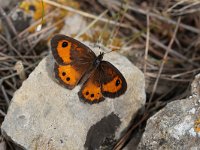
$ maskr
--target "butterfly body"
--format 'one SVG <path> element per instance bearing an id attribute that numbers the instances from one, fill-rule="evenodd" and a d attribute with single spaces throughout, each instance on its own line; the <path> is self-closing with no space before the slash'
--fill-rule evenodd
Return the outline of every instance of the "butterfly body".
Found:
<path id="1" fill-rule="evenodd" d="M 114 67 L 111 63 L 103 60 L 104 53 L 100 53 L 97 57 L 95 54 L 90 48 L 78 41 L 70 37 L 63 35 L 58 34 L 52 38 L 51 43 L 52 53 L 56 62 L 54 68 L 55 72 L 55 76 L 61 84 L 65 86 L 68 89 L 72 89 L 79 84 L 83 84 L 78 94 L 80 99 L 92 104 L 103 101 L 107 97 L 114 98 L 124 94 L 127 88 L 127 84 L 125 79 L 118 69 Z"/>
<path id="2" fill-rule="evenodd" d="M 99 67 L 98 66 L 102 60 L 104 55 L 104 53 L 100 53 L 96 58 L 93 63 L 94 68 L 95 67 Z"/>

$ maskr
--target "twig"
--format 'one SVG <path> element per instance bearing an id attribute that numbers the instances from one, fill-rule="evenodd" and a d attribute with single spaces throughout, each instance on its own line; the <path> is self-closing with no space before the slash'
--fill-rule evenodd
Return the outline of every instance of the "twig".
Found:
<path id="1" fill-rule="evenodd" d="M 150 14 L 149 15 L 150 17 L 154 17 L 158 19 L 166 22 L 170 24 L 177 25 L 178 22 L 175 21 L 169 18 L 156 14 L 155 13 L 144 10 L 138 7 L 132 6 L 128 6 L 128 10 L 129 9 L 138 13 L 140 13 L 144 15 Z M 186 29 L 190 31 L 198 34 L 200 33 L 200 29 L 193 27 L 182 23 L 181 22 L 179 26 L 182 28 Z M 117 1 L 109 0 L 112 1 L 114 3 L 118 4 L 116 5 L 122 5 Z"/>
<path id="2" fill-rule="evenodd" d="M 188 74 L 193 73 L 199 71 L 200 71 L 200 68 L 196 69 L 190 71 L 187 71 L 182 73 L 176 74 L 171 76 L 171 78 L 175 78 Z"/>
<path id="3" fill-rule="evenodd" d="M 191 81 L 193 79 L 174 79 L 170 77 L 167 77 L 163 75 L 162 76 L 161 74 L 160 79 L 171 81 L 178 82 L 186 82 L 187 83 Z M 146 75 L 150 77 L 155 78 L 157 79 L 158 75 L 151 73 L 146 73 Z"/>
<path id="4" fill-rule="evenodd" d="M 13 73 L 13 74 L 6 76 L 0 79 L 0 83 L 1 83 L 5 80 L 13 77 L 19 74 L 17 73 Z M 24 71 L 25 71 L 33 67 L 37 64 L 39 63 L 37 62 L 24 69 Z"/>
<path id="5" fill-rule="evenodd" d="M 177 6 L 182 4 L 183 3 L 188 2 L 183 0 L 177 3 L 169 9 L 168 8 L 167 12 L 171 12 L 172 15 L 177 16 L 189 14 L 194 13 L 200 11 L 200 8 L 199 10 L 198 6 L 200 3 L 199 1 L 197 1 L 185 6 L 186 7 L 181 8 L 177 10 L 173 10 L 173 8 L 177 7 Z M 193 6 L 197 6 L 197 9 L 193 9 L 190 7 L 195 7 Z"/>
<path id="6" fill-rule="evenodd" d="M 176 3 L 172 6 L 169 8 L 168 8 L 166 12 L 170 12 L 176 7 L 179 5 L 180 5 L 186 2 L 186 0 L 182 0 Z"/>
<path id="7" fill-rule="evenodd" d="M 181 54 L 177 52 L 173 49 L 166 46 L 162 43 L 153 37 L 151 37 L 151 35 L 149 40 L 154 43 L 158 46 L 162 48 L 166 51 L 168 50 L 170 54 L 175 56 L 181 59 L 182 59 L 187 62 L 191 64 L 196 67 L 200 67 L 200 65 L 199 64 L 194 62 Z M 145 36 L 147 35 L 142 33 L 141 36 L 145 38 L 148 38 Z M 139 32 L 137 29 L 133 28 L 132 29 L 133 31 L 138 32 Z"/>
<path id="8" fill-rule="evenodd" d="M 5 114 L 0 108 L 0 113 L 4 118 L 6 116 L 6 112 Z"/>
<path id="9" fill-rule="evenodd" d="M 21 58 L 25 63 L 26 61 L 18 51 L 12 44 L 8 41 L 0 34 L 0 38 L 7 43 L 10 48 Z"/>
<path id="10" fill-rule="evenodd" d="M 4 86 L 1 84 L 1 89 L 5 99 L 6 104 L 7 104 L 8 107 L 9 105 L 10 101 L 6 93 Z"/>

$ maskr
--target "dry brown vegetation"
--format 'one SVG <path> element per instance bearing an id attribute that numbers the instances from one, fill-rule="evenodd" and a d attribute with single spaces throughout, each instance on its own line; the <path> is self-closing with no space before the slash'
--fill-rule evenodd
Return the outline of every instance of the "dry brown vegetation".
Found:
<path id="1" fill-rule="evenodd" d="M 80 1 L 66 0 L 58 0 L 53 2 L 48 0 L 43 0 L 43 3 L 28 3 L 22 4 L 23 2 L 13 4 L 6 8 L 0 7 L 0 84 L 0 122 L 2 123 L 7 112 L 10 103 L 14 93 L 37 65 L 49 52 L 48 46 L 48 41 L 53 33 L 60 31 L 64 24 L 64 18 L 68 12 L 83 15 L 90 25 L 79 36 L 96 43 L 101 37 L 101 41 L 108 47 L 125 55 L 137 66 L 144 72 L 146 81 L 146 87 L 147 101 L 145 106 L 138 114 L 130 126 L 128 131 L 121 138 L 116 145 L 114 149 L 121 149 L 131 139 L 136 137 L 136 134 L 141 133 L 137 138 L 136 143 L 139 141 L 140 136 L 144 130 L 147 119 L 171 101 L 184 98 L 190 96 L 190 85 L 195 76 L 200 70 L 200 1 L 196 0 L 137 0 L 133 1 L 125 0 L 84 0 Z M 26 12 L 25 7 L 29 8 L 28 13 L 32 18 L 30 23 L 29 16 L 24 16 L 17 20 L 12 19 L 14 11 L 19 8 L 23 8 L 21 12 Z M 16 149 L 14 145 L 7 141 L 8 149 Z M 86 34 L 88 30 L 95 30 L 91 36 Z M 97 26 L 103 26 L 103 34 L 100 34 L 102 29 L 98 30 Z M 40 31 L 35 30 L 42 24 Z M 6 140 L 2 136 L 2 141 Z M 30 5 L 35 7 L 31 9 Z"/>

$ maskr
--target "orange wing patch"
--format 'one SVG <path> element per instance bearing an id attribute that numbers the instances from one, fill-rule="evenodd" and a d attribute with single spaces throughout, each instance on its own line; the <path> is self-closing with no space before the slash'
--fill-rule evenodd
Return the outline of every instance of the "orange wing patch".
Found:
<path id="1" fill-rule="evenodd" d="M 111 93 L 115 93 L 119 91 L 122 87 L 122 81 L 117 75 L 114 79 L 109 82 L 102 85 L 102 91 Z"/>
<path id="2" fill-rule="evenodd" d="M 82 76 L 82 74 L 76 70 L 73 66 L 69 65 L 65 65 L 65 66 L 55 64 L 55 70 L 56 74 L 55 74 L 57 79 L 66 87 L 69 89 L 73 89 L 78 83 L 80 80 Z"/>
<path id="3" fill-rule="evenodd" d="M 95 82 L 91 82 L 93 81 L 89 79 L 89 81 L 86 81 L 86 82 L 82 88 L 81 89 L 79 93 L 79 97 L 84 100 L 90 103 L 94 103 L 99 102 L 103 100 L 104 100 L 104 98 L 101 92 L 101 88 L 99 83 Z"/>
<path id="4" fill-rule="evenodd" d="M 58 55 L 63 61 L 63 63 L 68 64 L 71 62 L 70 57 L 70 52 L 72 45 L 72 43 L 66 40 L 62 40 L 58 42 L 58 45 L 56 49 L 57 49 Z"/>

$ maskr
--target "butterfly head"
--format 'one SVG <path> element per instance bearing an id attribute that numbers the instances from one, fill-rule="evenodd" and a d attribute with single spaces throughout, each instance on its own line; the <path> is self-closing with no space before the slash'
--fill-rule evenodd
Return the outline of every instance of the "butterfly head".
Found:
<path id="1" fill-rule="evenodd" d="M 100 53 L 97 58 L 101 61 L 102 60 L 105 53 L 104 52 L 100 52 Z"/>
<path id="2" fill-rule="evenodd" d="M 93 65 L 96 66 L 98 66 L 102 60 L 104 55 L 104 52 L 100 52 L 100 53 L 96 58 Z"/>

